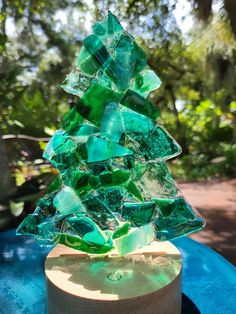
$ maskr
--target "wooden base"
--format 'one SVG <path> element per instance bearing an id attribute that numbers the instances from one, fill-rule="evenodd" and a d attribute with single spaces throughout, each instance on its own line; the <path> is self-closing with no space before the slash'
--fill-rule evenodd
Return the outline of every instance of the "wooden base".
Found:
<path id="1" fill-rule="evenodd" d="M 106 256 L 99 257 L 80 252 L 62 245 L 58 245 L 51 251 L 47 257 L 45 265 L 45 269 L 47 281 L 48 311 L 49 314 L 85 314 L 89 313 L 94 314 L 104 314 L 109 313 L 116 314 L 130 314 L 134 313 L 139 314 L 149 314 L 153 313 L 168 314 L 176 314 L 181 313 L 181 281 L 182 261 L 180 253 L 174 245 L 169 242 L 163 242 L 159 243 L 155 242 L 148 246 L 125 256 L 121 257 L 115 252 Z"/>

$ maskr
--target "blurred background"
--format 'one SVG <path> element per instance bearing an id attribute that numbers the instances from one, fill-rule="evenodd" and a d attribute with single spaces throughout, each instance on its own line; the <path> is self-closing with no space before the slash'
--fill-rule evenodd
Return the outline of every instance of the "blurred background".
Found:
<path id="1" fill-rule="evenodd" d="M 91 26 L 95 21 L 104 17 L 109 9 L 114 13 L 147 53 L 149 66 L 160 76 L 163 83 L 160 89 L 150 95 L 151 102 L 159 106 L 162 112 L 160 121 L 182 146 L 184 152 L 177 159 L 167 162 L 172 174 L 187 197 L 207 220 L 207 227 L 192 237 L 210 246 L 236 265 L 236 230 L 235 226 L 236 212 L 236 138 L 236 0 L 145 0 L 141 1 L 127 0 L 86 1 L 66 0 L 1 0 L 0 5 L 0 184 L 0 231 L 15 228 L 27 214 L 34 210 L 35 202 L 43 193 L 45 188 L 57 172 L 41 156 L 48 140 L 55 130 L 59 128 L 61 118 L 73 103 L 74 99 L 60 89 L 59 85 L 70 71 L 84 39 L 91 31 Z"/>

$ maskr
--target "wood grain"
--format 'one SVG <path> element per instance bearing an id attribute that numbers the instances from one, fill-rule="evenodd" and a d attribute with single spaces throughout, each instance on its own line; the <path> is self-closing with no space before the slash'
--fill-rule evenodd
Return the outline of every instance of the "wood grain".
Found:
<path id="1" fill-rule="evenodd" d="M 69 314 L 80 313 L 85 314 L 89 313 L 100 314 L 113 313 L 125 314 L 142 313 L 149 314 L 153 313 L 168 314 L 176 314 L 181 313 L 181 283 L 182 261 L 180 253 L 174 245 L 169 242 L 155 242 L 150 245 L 125 256 L 121 257 L 114 251 L 110 254 L 105 256 L 99 257 L 80 252 L 62 245 L 56 246 L 49 254 L 46 260 L 45 267 L 45 271 L 47 280 L 48 310 L 48 314 Z"/>

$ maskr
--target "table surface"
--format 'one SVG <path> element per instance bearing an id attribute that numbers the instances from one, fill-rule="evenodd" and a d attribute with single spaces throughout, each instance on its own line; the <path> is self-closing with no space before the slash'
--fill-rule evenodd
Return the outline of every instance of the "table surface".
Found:
<path id="1" fill-rule="evenodd" d="M 51 248 L 44 247 L 40 247 L 36 241 L 32 238 L 23 236 L 20 237 L 15 235 L 15 230 L 11 230 L 0 234 L 0 314 L 42 314 L 46 313 L 46 293 L 44 269 L 44 261 Z M 172 241 L 181 252 L 183 259 L 183 299 L 182 314 L 200 313 L 205 314 L 236 314 L 236 268 L 221 256 L 209 248 L 189 238 L 183 237 L 176 240 Z"/>

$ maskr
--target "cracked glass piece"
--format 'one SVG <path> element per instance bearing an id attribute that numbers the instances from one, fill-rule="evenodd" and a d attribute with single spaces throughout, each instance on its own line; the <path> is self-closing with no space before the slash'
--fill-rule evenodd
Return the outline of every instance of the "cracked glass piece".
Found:
<path id="1" fill-rule="evenodd" d="M 146 169 L 145 173 L 141 176 L 137 182 L 138 187 L 143 191 L 143 194 L 145 199 L 154 198 L 159 195 L 159 196 L 163 197 L 174 196 L 178 193 L 177 188 L 168 170 L 166 163 L 162 161 L 158 162 L 154 161 L 156 162 L 149 162 Z"/>
<path id="2" fill-rule="evenodd" d="M 83 203 L 86 207 L 87 211 L 94 220 L 99 226 L 102 230 L 108 230 L 106 229 L 112 230 L 114 231 L 119 224 L 119 222 L 111 210 L 105 202 L 100 196 L 100 195 L 94 192 L 87 195 L 83 201 Z"/>
<path id="3" fill-rule="evenodd" d="M 161 84 L 161 81 L 154 71 L 153 71 L 148 67 L 143 70 L 143 71 L 139 73 L 134 77 L 133 84 L 131 88 L 133 90 L 139 94 L 144 97 L 147 97 L 151 91 L 155 90 L 159 88 Z"/>
<path id="4" fill-rule="evenodd" d="M 62 120 L 61 129 L 57 130 L 47 145 L 43 156 L 60 171 L 47 189 L 45 196 L 37 201 L 37 206 L 33 214 L 29 214 L 18 227 L 17 234 L 34 235 L 42 244 L 53 245 L 60 243 L 91 254 L 106 254 L 115 249 L 123 256 L 154 241 L 166 241 L 202 229 L 205 223 L 203 219 L 197 212 L 182 196 L 168 170 L 166 160 L 174 157 L 181 153 L 181 148 L 156 119 L 160 116 L 158 107 L 147 99 L 149 93 L 160 87 L 161 81 L 155 72 L 151 70 L 147 64 L 146 54 L 131 35 L 125 31 L 115 16 L 110 11 L 107 16 L 93 26 L 93 33 L 84 39 L 82 47 L 76 61 L 76 65 L 65 79 L 61 86 L 65 91 L 79 98 Z"/>
<path id="5" fill-rule="evenodd" d="M 120 156 L 124 156 L 129 155 L 134 153 L 130 150 L 114 142 L 98 137 L 94 136 L 90 136 L 87 143 L 86 144 L 87 151 L 88 153 L 88 157 L 87 161 L 90 163 L 95 162 L 106 160 L 116 157 Z"/>
<path id="6" fill-rule="evenodd" d="M 60 230 L 61 226 L 64 219 L 64 215 L 54 212 L 54 214 L 50 216 L 50 220 L 46 215 L 45 211 L 45 207 L 43 208 L 37 206 L 35 211 L 33 214 L 29 214 L 24 220 L 18 227 L 16 231 L 16 235 L 34 235 L 37 239 L 42 245 L 54 245 L 57 241 L 57 235 Z"/>
<path id="7" fill-rule="evenodd" d="M 53 204 L 58 211 L 62 214 L 70 214 L 80 212 L 85 212 L 84 206 L 82 204 L 79 198 L 73 189 L 68 186 L 64 186 L 55 196 L 53 202 Z"/>
<path id="8" fill-rule="evenodd" d="M 188 234 L 201 229 L 204 225 L 204 221 L 202 217 L 196 215 L 196 211 L 182 196 L 178 196 L 178 197 L 166 199 L 167 198 L 155 198 L 154 200 L 159 210 L 159 214 L 156 218 L 154 223 L 156 231 L 156 236 L 158 240 L 165 241 L 171 239 L 176 238 L 184 234 Z"/>
<path id="9" fill-rule="evenodd" d="M 94 77 L 86 75 L 82 72 L 76 69 L 74 69 L 65 79 L 60 86 L 62 89 L 68 93 L 81 97 L 87 89 L 91 84 L 91 80 L 92 82 L 93 78 Z"/>
<path id="10" fill-rule="evenodd" d="M 64 184 L 73 188 L 76 192 L 76 194 L 82 194 L 87 191 L 91 190 L 94 186 L 91 185 L 91 181 L 90 179 L 91 177 L 89 171 L 83 170 L 85 171 L 81 171 L 78 167 L 71 167 L 62 173 L 62 177 Z"/>
<path id="11" fill-rule="evenodd" d="M 163 127 L 159 126 L 157 126 L 154 130 L 147 134 L 134 134 L 133 137 L 134 140 L 139 143 L 139 149 L 146 160 L 162 159 L 166 160 L 170 158 L 172 158 L 180 154 L 181 152 L 181 148 L 178 144 L 169 134 Z"/>

